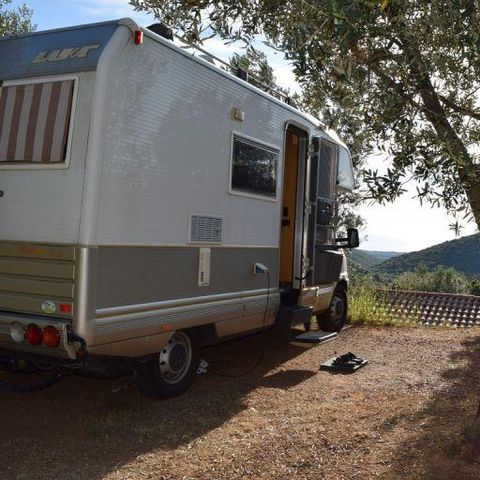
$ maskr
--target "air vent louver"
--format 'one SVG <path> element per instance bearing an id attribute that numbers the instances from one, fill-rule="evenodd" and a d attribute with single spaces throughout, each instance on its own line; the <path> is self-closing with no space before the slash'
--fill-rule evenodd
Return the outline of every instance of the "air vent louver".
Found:
<path id="1" fill-rule="evenodd" d="M 190 241 L 198 243 L 221 243 L 222 239 L 222 218 L 209 216 L 192 215 L 191 220 L 191 230 Z"/>

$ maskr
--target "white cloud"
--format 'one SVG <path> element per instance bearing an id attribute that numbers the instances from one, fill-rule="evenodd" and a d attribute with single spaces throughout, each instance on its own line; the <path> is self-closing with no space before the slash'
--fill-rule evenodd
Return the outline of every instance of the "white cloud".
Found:
<path id="1" fill-rule="evenodd" d="M 365 205 L 360 208 L 360 214 L 368 221 L 366 230 L 367 240 L 362 243 L 361 248 L 375 250 L 412 251 L 419 250 L 432 245 L 457 238 L 449 226 L 450 221 L 444 209 L 425 205 L 421 206 L 418 199 L 412 198 L 410 194 L 405 194 L 393 203 L 385 205 Z M 476 229 L 474 224 L 468 224 L 461 232 L 462 236 L 474 233 Z"/>
<path id="2" fill-rule="evenodd" d="M 226 44 L 221 38 L 215 37 L 206 41 L 203 48 L 212 54 L 226 61 L 236 53 L 240 54 L 244 53 L 244 49 L 242 49 L 240 44 Z"/>
<path id="3" fill-rule="evenodd" d="M 274 72 L 277 80 L 277 84 L 283 88 L 289 89 L 293 92 L 300 92 L 300 87 L 298 83 L 295 78 L 290 65 L 286 64 L 282 66 L 274 66 Z"/>
<path id="4" fill-rule="evenodd" d="M 394 202 L 385 205 L 375 204 L 368 204 L 361 207 L 359 212 L 365 219 L 367 223 L 365 230 L 367 238 L 362 244 L 362 248 L 375 250 L 416 251 L 432 245 L 457 238 L 454 232 L 449 226 L 452 221 L 444 208 L 432 206 L 428 204 L 421 205 L 418 198 L 415 198 L 416 191 L 414 182 L 409 182 L 406 186 L 407 192 Z M 367 160 L 367 166 L 383 174 L 391 163 L 385 154 L 371 155 Z M 471 223 L 464 226 L 460 232 L 462 236 L 472 234 L 477 230 L 475 224 Z"/>

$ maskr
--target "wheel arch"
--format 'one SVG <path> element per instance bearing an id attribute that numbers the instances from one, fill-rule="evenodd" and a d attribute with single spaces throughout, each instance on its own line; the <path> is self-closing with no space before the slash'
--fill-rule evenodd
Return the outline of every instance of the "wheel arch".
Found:
<path id="1" fill-rule="evenodd" d="M 346 278 L 341 278 L 337 283 L 335 287 L 335 289 L 339 288 L 339 287 L 344 289 L 347 293 L 348 291 L 349 284 Z"/>

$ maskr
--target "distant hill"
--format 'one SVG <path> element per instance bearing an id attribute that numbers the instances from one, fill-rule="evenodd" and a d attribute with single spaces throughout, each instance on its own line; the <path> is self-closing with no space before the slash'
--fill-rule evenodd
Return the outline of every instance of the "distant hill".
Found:
<path id="1" fill-rule="evenodd" d="M 387 260 L 394 257 L 399 256 L 405 253 L 405 252 L 386 251 L 382 251 L 362 250 L 365 252 L 374 257 L 379 259 L 381 261 Z"/>
<path id="2" fill-rule="evenodd" d="M 357 249 L 352 249 L 350 255 L 350 260 L 358 265 L 362 268 L 368 270 L 384 261 L 402 254 L 399 252 L 395 252 L 373 251 Z"/>
<path id="3" fill-rule="evenodd" d="M 422 265 L 429 269 L 434 269 L 439 266 L 452 267 L 459 271 L 469 274 L 480 274 L 480 235 L 474 234 L 436 245 L 419 251 L 407 253 L 397 256 L 376 264 L 369 268 L 372 272 L 389 276 L 394 276 L 407 271 L 413 271 L 417 267 Z"/>

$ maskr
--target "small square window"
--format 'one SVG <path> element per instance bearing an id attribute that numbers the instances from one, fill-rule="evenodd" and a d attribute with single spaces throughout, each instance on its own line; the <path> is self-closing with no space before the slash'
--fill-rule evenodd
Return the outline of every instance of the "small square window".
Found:
<path id="1" fill-rule="evenodd" d="M 231 188 L 235 191 L 272 198 L 276 198 L 278 161 L 278 151 L 246 139 L 234 136 L 233 141 L 232 169 Z"/>
<path id="2" fill-rule="evenodd" d="M 66 159 L 69 135 L 72 105 L 75 83 L 74 79 L 26 83 L 3 86 L 0 90 L 0 165 L 41 165 L 64 164 Z"/>

